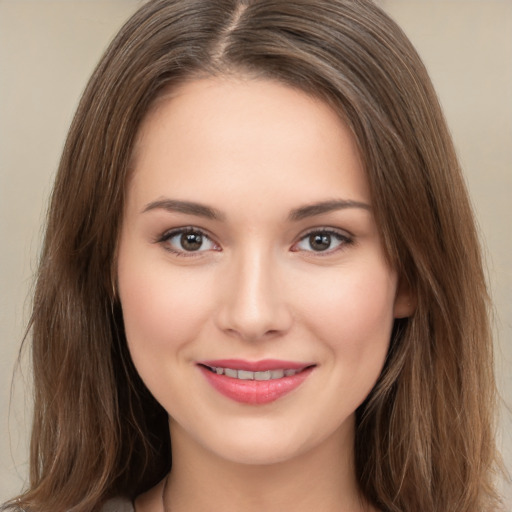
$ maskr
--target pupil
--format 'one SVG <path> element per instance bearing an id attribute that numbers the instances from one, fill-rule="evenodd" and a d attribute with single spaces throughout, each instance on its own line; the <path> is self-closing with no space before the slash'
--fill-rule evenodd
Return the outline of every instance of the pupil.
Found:
<path id="1" fill-rule="evenodd" d="M 314 234 L 309 237 L 311 247 L 317 251 L 323 251 L 329 248 L 331 243 L 331 236 L 328 234 Z"/>
<path id="2" fill-rule="evenodd" d="M 181 244 L 184 249 L 188 251 L 195 251 L 201 248 L 202 242 L 202 235 L 199 233 L 185 233 L 181 235 Z"/>

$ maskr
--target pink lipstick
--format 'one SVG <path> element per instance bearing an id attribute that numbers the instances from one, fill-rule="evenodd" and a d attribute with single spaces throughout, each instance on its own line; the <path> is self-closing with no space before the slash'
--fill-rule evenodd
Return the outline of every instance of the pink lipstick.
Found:
<path id="1" fill-rule="evenodd" d="M 219 392 L 225 396 L 240 403 L 253 404 L 266 404 L 274 401 L 294 390 L 310 375 L 315 365 L 311 363 L 302 363 L 279 360 L 263 360 L 253 362 L 235 359 L 225 359 L 221 360 L 201 361 L 198 366 L 209 383 Z"/>

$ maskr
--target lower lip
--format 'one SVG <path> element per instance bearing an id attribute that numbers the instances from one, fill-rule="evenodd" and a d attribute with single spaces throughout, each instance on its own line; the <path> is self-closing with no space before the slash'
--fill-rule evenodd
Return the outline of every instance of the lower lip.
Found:
<path id="1" fill-rule="evenodd" d="M 210 384 L 219 392 L 223 395 L 237 402 L 254 405 L 265 404 L 275 401 L 299 387 L 312 372 L 313 367 L 308 368 L 292 376 L 263 381 L 251 380 L 244 380 L 233 378 L 223 375 L 219 375 L 201 366 L 198 366 Z"/>

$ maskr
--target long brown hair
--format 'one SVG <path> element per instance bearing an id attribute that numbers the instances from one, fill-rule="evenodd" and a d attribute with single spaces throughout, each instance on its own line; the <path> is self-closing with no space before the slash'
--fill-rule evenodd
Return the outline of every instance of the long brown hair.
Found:
<path id="1" fill-rule="evenodd" d="M 429 77 L 412 45 L 394 22 L 369 0 L 153 0 L 145 4 L 124 26 L 106 52 L 86 88 L 68 135 L 51 200 L 45 241 L 40 264 L 31 323 L 35 395 L 29 490 L 15 501 L 28 512 L 95 511 L 106 498 L 118 494 L 133 497 L 151 487 L 171 469 L 172 461 L 166 413 L 140 381 L 128 355 L 116 289 L 116 250 L 132 150 L 141 121 L 162 92 L 184 80 L 207 75 L 240 74 L 279 81 L 327 101 L 350 127 L 358 143 L 370 184 L 375 215 L 382 234 L 388 259 L 415 294 L 416 310 L 413 316 L 396 322 L 385 367 L 375 389 L 357 411 L 356 472 L 362 493 L 382 511 L 460 512 L 493 510 L 497 503 L 492 476 L 496 465 L 493 418 L 495 395 L 487 292 L 471 208 L 449 133 Z"/>

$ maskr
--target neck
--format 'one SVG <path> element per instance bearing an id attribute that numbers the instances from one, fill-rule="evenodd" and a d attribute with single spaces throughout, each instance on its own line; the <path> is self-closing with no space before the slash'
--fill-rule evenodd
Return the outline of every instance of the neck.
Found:
<path id="1" fill-rule="evenodd" d="M 173 443 L 173 465 L 164 493 L 165 512 L 201 512 L 205 510 L 221 510 L 225 512 L 261 512 L 276 512 L 289 509 L 299 512 L 315 510 L 321 512 L 364 512 L 372 510 L 365 506 L 359 494 L 355 477 L 353 448 L 354 428 L 352 422 L 313 449 L 298 455 L 290 460 L 268 464 L 242 464 L 224 459 L 195 443 L 179 426 L 171 421 L 171 435 Z"/>

